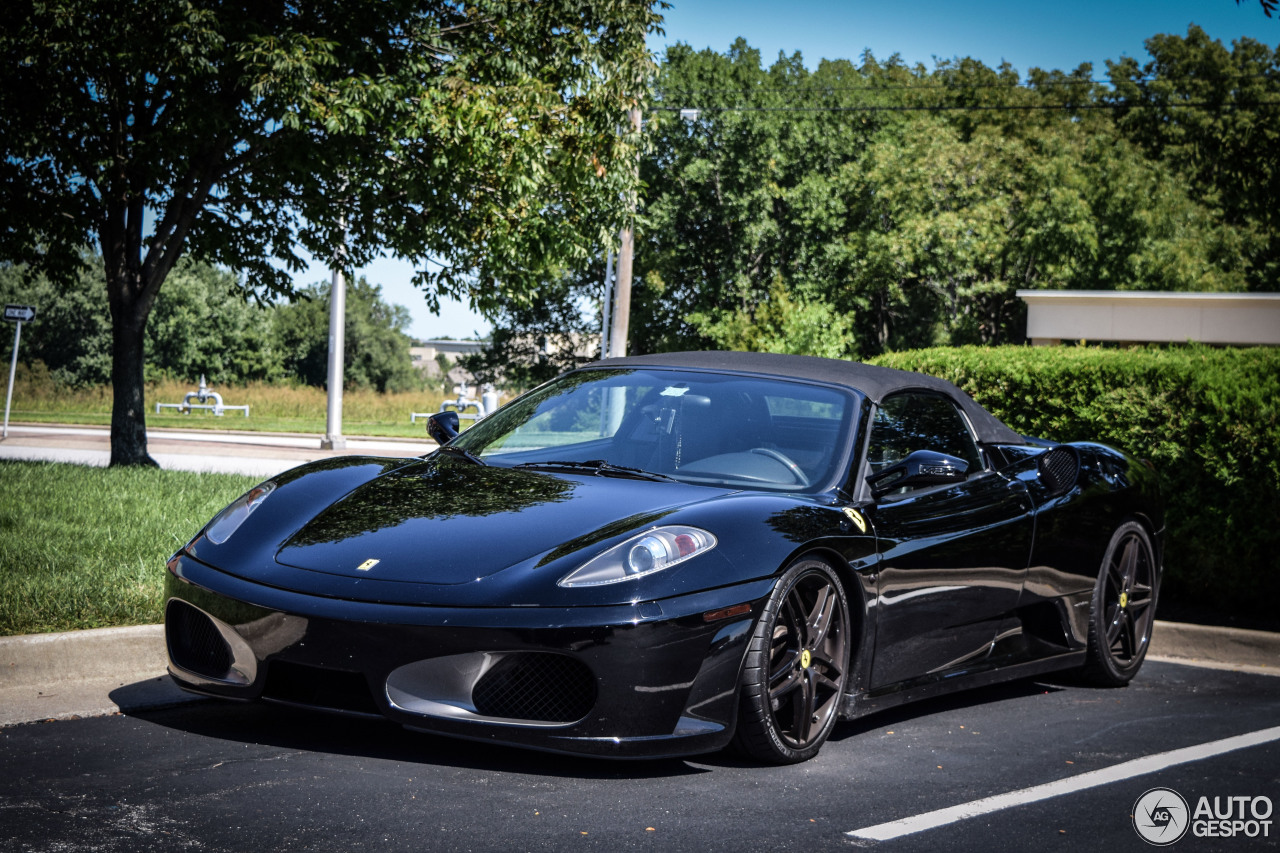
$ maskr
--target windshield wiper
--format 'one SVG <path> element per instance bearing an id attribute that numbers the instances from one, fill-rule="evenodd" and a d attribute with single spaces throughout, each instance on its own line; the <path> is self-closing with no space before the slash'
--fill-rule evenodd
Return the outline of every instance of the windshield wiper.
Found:
<path id="1" fill-rule="evenodd" d="M 464 448 L 450 445 L 441 445 L 436 452 L 446 453 L 456 458 L 460 458 L 477 465 L 487 467 L 487 463 L 477 456 Z"/>
<path id="2" fill-rule="evenodd" d="M 574 461 L 552 461 L 545 461 L 521 463 L 513 467 L 520 468 L 547 469 L 558 469 L 578 471 L 588 471 L 601 476 L 618 476 L 657 481 L 680 482 L 674 478 L 664 474 L 626 466 L 621 466 L 602 460 Z"/>

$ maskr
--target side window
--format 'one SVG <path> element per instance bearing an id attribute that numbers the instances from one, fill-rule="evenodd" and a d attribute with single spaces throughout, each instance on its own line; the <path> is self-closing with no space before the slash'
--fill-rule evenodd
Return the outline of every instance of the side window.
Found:
<path id="1" fill-rule="evenodd" d="M 977 445 L 964 418 L 952 402 L 940 396 L 926 393 L 906 392 L 886 399 L 877 409 L 872 428 L 868 456 L 872 473 L 884 469 L 918 450 L 933 450 L 967 461 L 971 474 L 982 470 L 983 466 Z"/>

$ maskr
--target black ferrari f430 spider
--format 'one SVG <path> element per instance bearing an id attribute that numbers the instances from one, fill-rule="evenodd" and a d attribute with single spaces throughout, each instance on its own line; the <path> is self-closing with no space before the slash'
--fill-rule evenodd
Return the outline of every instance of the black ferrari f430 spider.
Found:
<path id="1" fill-rule="evenodd" d="M 263 700 L 387 718 L 414 729 L 556 751 L 622 757 L 681 755 L 716 750 L 735 742 L 762 762 L 792 763 L 815 756 L 839 720 L 957 689 L 1059 670 L 1075 670 L 1098 684 L 1125 685 L 1140 668 L 1150 639 L 1161 574 L 1162 510 L 1154 470 L 1124 453 L 1096 443 L 1057 443 L 1017 435 L 948 381 L 840 360 L 708 351 L 612 359 L 571 372 L 529 392 L 459 433 L 456 412 L 432 416 L 429 430 L 442 446 L 421 458 L 336 457 L 295 468 L 265 481 L 228 506 L 167 563 L 166 632 L 171 674 L 187 690 L 230 699 Z"/>

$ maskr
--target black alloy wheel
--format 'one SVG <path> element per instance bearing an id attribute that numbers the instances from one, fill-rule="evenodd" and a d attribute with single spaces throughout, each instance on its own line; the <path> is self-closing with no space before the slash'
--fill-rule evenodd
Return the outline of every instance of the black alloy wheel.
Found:
<path id="1" fill-rule="evenodd" d="M 778 764 L 798 763 L 814 756 L 828 738 L 838 718 L 849 663 L 850 622 L 846 595 L 834 571 L 823 561 L 804 558 L 789 568 L 778 582 L 756 626 L 745 658 L 736 741 L 738 747 L 757 760 Z"/>
<path id="2" fill-rule="evenodd" d="M 1121 686 L 1127 684 L 1140 669 L 1150 642 L 1159 583 L 1159 572 L 1148 534 L 1141 524 L 1131 521 L 1120 526 L 1113 536 L 1103 561 L 1094 593 L 1089 633 L 1088 654 L 1082 673 L 1091 681 L 1102 686 Z"/>

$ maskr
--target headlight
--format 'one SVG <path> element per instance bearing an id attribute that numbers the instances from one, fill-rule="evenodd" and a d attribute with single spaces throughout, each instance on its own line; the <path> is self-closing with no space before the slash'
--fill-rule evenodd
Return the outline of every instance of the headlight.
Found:
<path id="1" fill-rule="evenodd" d="M 608 550 L 559 580 L 558 585 L 565 587 L 600 585 L 635 579 L 668 568 L 715 547 L 717 540 L 711 533 L 697 528 L 681 526 L 667 526 L 653 529 L 633 537 Z"/>
<path id="2" fill-rule="evenodd" d="M 220 512 L 206 528 L 205 535 L 212 543 L 219 544 L 225 542 L 277 486 L 273 481 L 266 481 L 247 492 Z"/>

